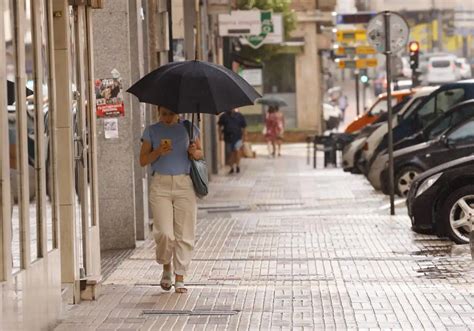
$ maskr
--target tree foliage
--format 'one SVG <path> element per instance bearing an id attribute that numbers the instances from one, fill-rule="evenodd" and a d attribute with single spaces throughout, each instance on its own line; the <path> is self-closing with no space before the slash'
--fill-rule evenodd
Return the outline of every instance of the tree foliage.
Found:
<path id="1" fill-rule="evenodd" d="M 296 18 L 294 13 L 290 7 L 291 0 L 237 0 L 237 8 L 241 10 L 249 10 L 255 8 L 263 10 L 271 10 L 275 13 L 282 13 L 284 25 L 285 38 L 289 36 L 290 32 L 296 28 Z M 262 62 L 270 58 L 274 55 L 282 52 L 283 48 L 278 45 L 266 44 L 257 49 L 254 49 L 248 46 L 242 47 L 240 54 L 245 57 L 254 59 L 260 62 Z"/>

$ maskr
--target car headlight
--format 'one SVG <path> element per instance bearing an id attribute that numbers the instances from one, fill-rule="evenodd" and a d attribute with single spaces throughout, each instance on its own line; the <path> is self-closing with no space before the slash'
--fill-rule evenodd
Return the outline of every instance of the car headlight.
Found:
<path id="1" fill-rule="evenodd" d="M 418 188 L 416 192 L 416 197 L 417 197 L 423 193 L 431 187 L 439 178 L 443 173 L 441 172 L 430 177 L 423 181 L 421 185 Z"/>

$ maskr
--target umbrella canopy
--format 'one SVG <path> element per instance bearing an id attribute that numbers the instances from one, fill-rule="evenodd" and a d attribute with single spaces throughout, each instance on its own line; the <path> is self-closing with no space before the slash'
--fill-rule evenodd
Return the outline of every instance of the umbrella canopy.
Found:
<path id="1" fill-rule="evenodd" d="M 257 103 L 270 106 L 277 107 L 287 106 L 287 105 L 286 101 L 279 97 L 271 95 L 267 95 L 269 96 L 265 96 L 257 100 Z"/>
<path id="2" fill-rule="evenodd" d="M 13 105 L 15 102 L 15 94 L 16 96 L 15 89 L 15 83 L 9 80 L 7 80 L 7 97 L 8 105 Z M 26 96 L 34 95 L 32 94 L 35 93 L 31 90 L 27 88 L 26 89 Z"/>
<path id="3" fill-rule="evenodd" d="M 201 113 L 218 114 L 242 106 L 254 104 L 255 99 L 260 97 L 259 93 L 241 77 L 232 71 L 222 66 L 212 63 L 193 60 L 194 61 L 175 62 L 167 64 L 149 73 L 134 84 L 127 91 L 135 95 L 142 102 L 163 106 L 176 113 Z"/>

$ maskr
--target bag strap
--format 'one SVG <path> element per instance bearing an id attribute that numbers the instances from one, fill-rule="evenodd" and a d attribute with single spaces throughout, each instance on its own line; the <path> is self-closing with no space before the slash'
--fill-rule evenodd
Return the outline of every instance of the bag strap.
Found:
<path id="1" fill-rule="evenodd" d="M 184 119 L 183 124 L 187 132 L 188 136 L 191 142 L 192 139 L 191 138 L 191 125 L 192 125 L 190 121 L 189 120 L 185 120 Z"/>

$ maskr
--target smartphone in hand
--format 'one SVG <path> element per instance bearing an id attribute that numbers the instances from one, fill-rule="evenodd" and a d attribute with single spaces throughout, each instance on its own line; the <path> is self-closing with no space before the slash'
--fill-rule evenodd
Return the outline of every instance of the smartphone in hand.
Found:
<path id="1" fill-rule="evenodd" d="M 164 148 L 171 149 L 172 147 L 172 140 L 170 139 L 161 139 L 161 144 L 162 144 Z"/>

